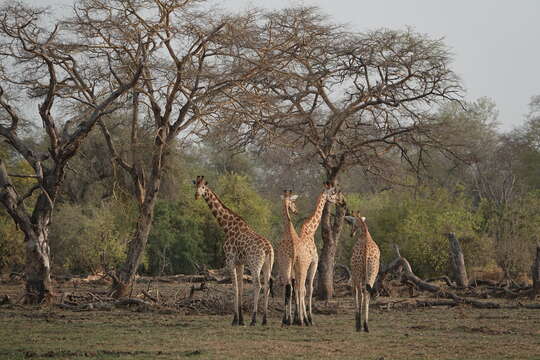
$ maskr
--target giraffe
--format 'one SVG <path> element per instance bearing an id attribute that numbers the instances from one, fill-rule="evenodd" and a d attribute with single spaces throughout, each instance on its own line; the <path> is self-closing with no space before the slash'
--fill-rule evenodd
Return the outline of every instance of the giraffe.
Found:
<path id="1" fill-rule="evenodd" d="M 223 246 L 226 267 L 230 272 L 234 290 L 234 317 L 231 325 L 244 325 L 242 310 L 243 280 L 244 266 L 248 267 L 252 276 L 253 288 L 253 309 L 251 325 L 256 325 L 258 302 L 261 286 L 261 270 L 264 282 L 264 308 L 262 324 L 267 325 L 268 296 L 270 289 L 271 274 L 274 258 L 274 253 L 271 243 L 265 238 L 257 233 L 239 216 L 223 204 L 216 194 L 210 189 L 203 176 L 198 176 L 193 182 L 196 187 L 195 200 L 202 196 L 225 233 L 225 240 Z"/>
<path id="2" fill-rule="evenodd" d="M 366 222 L 366 218 L 361 216 L 357 211 L 350 216 L 345 216 L 345 220 L 352 226 L 351 232 L 351 236 L 355 236 L 357 229 L 361 231 L 357 241 L 353 248 L 351 260 L 352 279 L 355 292 L 355 299 L 356 331 L 362 331 L 362 317 L 364 322 L 363 325 L 364 331 L 369 332 L 368 323 L 368 319 L 370 295 L 373 293 L 373 288 L 379 269 L 379 264 L 380 252 L 379 248 L 370 235 Z"/>
<path id="3" fill-rule="evenodd" d="M 285 190 L 281 196 L 282 200 L 282 208 L 284 220 L 284 230 L 281 241 L 276 248 L 276 264 L 278 276 L 278 282 L 280 290 L 284 286 L 284 312 L 282 320 L 282 325 L 290 325 L 292 317 L 292 309 L 293 305 L 291 300 L 292 288 L 293 262 L 295 258 L 295 248 L 298 244 L 299 238 L 291 219 L 290 215 L 298 213 L 295 202 L 297 195 L 293 195 L 291 190 Z"/>
<path id="4" fill-rule="evenodd" d="M 313 325 L 312 312 L 312 300 L 314 279 L 318 264 L 318 254 L 314 239 L 315 233 L 319 225 L 324 207 L 327 201 L 335 204 L 341 195 L 329 182 L 325 182 L 323 190 L 317 200 L 315 209 L 313 213 L 302 225 L 300 233 L 300 240 L 295 250 L 294 268 L 296 307 L 298 315 L 297 323 L 300 325 Z M 308 303 L 307 310 L 305 301 L 307 295 Z M 306 280 L 307 282 L 307 294 L 306 293 Z"/>

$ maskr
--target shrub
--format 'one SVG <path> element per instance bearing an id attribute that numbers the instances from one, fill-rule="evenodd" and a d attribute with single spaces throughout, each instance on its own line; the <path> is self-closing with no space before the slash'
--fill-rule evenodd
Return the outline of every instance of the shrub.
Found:
<path id="1" fill-rule="evenodd" d="M 54 214 L 55 218 L 51 226 L 50 241 L 52 262 L 56 270 L 72 273 L 96 273 L 117 266 L 123 259 L 127 240 L 131 229 L 129 211 L 130 207 L 126 204 L 110 203 L 105 203 L 100 206 L 65 204 L 58 206 Z"/>

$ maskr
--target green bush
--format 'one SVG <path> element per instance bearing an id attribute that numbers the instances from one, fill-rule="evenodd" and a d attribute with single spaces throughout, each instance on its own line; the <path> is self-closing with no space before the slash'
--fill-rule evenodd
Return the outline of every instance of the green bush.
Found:
<path id="1" fill-rule="evenodd" d="M 497 264 L 510 276 L 515 276 L 521 273 L 528 273 L 533 259 L 534 249 L 537 242 L 540 242 L 540 191 L 531 191 L 504 204 L 496 204 L 484 199 L 480 206 L 484 219 L 486 230 L 494 239 L 494 247 Z"/>
<path id="2" fill-rule="evenodd" d="M 85 206 L 73 204 L 62 204 L 57 207 L 51 227 L 50 234 L 51 257 L 55 271 L 74 273 L 96 273 L 117 266 L 125 256 L 125 249 L 129 234 L 132 228 L 130 222 L 130 206 L 122 203 L 105 203 L 100 206 Z"/>
<path id="3" fill-rule="evenodd" d="M 19 271 L 24 267 L 25 256 L 24 237 L 21 231 L 17 230 L 12 219 L 2 210 L 0 210 L 0 273 L 12 271 Z"/>

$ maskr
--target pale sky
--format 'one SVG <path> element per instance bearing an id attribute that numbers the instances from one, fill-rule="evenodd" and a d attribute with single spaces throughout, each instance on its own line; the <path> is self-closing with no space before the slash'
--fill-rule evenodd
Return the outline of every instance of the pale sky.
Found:
<path id="1" fill-rule="evenodd" d="M 251 7 L 277 8 L 292 5 L 318 6 L 331 17 L 332 22 L 346 24 L 352 30 L 360 31 L 382 27 L 400 30 L 410 25 L 419 32 L 438 38 L 442 38 L 454 54 L 453 70 L 460 76 L 467 91 L 466 99 L 472 101 L 482 97 L 491 98 L 497 105 L 501 130 L 506 131 L 522 123 L 528 111 L 528 106 L 531 96 L 540 94 L 540 0 L 455 0 L 451 1 L 433 0 L 305 0 L 212 0 L 223 8 L 244 9 Z M 52 5 L 62 12 L 67 11 L 73 0 L 25 0 L 26 3 L 38 5 Z"/>

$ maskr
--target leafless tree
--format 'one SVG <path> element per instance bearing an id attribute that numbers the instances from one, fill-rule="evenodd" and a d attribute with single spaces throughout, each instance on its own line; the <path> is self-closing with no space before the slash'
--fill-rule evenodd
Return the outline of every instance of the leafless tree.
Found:
<path id="1" fill-rule="evenodd" d="M 114 162 L 130 175 L 139 212 L 136 228 L 129 243 L 126 261 L 112 276 L 114 280 L 112 292 L 117 297 L 125 295 L 131 284 L 141 261 L 151 227 L 155 202 L 158 196 L 163 172 L 170 149 L 182 139 L 190 139 L 205 131 L 208 125 L 220 120 L 217 116 L 217 110 L 234 99 L 235 89 L 267 68 L 273 55 L 271 49 L 263 49 L 258 52 L 244 52 L 238 44 L 252 36 L 255 24 L 254 13 L 243 16 L 222 16 L 201 1 L 151 0 L 130 1 L 110 0 L 88 0 L 79 2 L 73 23 L 81 33 L 109 44 L 112 58 L 123 60 L 126 66 L 130 66 L 136 58 L 133 35 L 142 30 L 150 33 L 149 42 L 154 45 L 148 50 L 148 59 L 143 71 L 143 79 L 133 91 L 132 101 L 129 108 L 131 115 L 131 136 L 128 144 L 122 148 L 103 123 L 101 127 Z M 147 139 L 147 134 L 151 134 L 153 144 L 150 157 L 140 154 L 138 145 Z M 143 128 L 152 130 L 143 133 Z"/>
<path id="2" fill-rule="evenodd" d="M 0 136 L 10 147 L 13 152 L 28 164 L 28 174 L 14 174 L 9 172 L 5 159 L 0 159 L 0 201 L 25 236 L 26 252 L 26 302 L 39 303 L 49 298 L 52 294 L 50 259 L 48 233 L 55 202 L 62 184 L 69 161 L 76 153 L 82 141 L 102 117 L 118 109 L 118 99 L 137 83 L 142 71 L 140 64 L 144 54 L 140 35 L 136 43 L 135 57 L 131 65 L 120 69 L 125 76 L 121 79 L 113 75 L 119 64 L 115 59 L 108 57 L 102 42 L 84 38 L 69 32 L 59 23 L 49 28 L 43 25 L 50 22 L 50 15 L 46 10 L 30 7 L 13 1 L 0 9 Z M 13 184 L 12 177 L 30 178 L 34 184 L 24 193 Z M 40 132 L 31 133 L 29 125 L 42 126 L 44 135 Z M 78 116 L 70 116 L 67 111 L 75 106 L 78 110 Z M 30 136 L 39 138 L 44 136 L 44 140 L 29 141 Z M 34 100 L 40 103 L 35 109 L 31 104 Z"/>
<path id="3" fill-rule="evenodd" d="M 266 72 L 254 78 L 249 84 L 238 89 L 242 94 L 242 102 L 230 102 L 229 117 L 236 120 L 236 130 L 242 134 L 236 144 L 277 144 L 291 147 L 317 157 L 327 180 L 336 184 L 341 173 L 352 166 L 361 166 L 366 173 L 389 178 L 394 158 L 400 159 L 413 168 L 422 166 L 422 149 L 440 145 L 440 139 L 436 134 L 437 127 L 429 120 L 436 105 L 461 98 L 461 85 L 449 66 L 451 58 L 443 42 L 415 32 L 409 29 L 401 31 L 383 29 L 361 33 L 353 33 L 330 23 L 316 9 L 301 7 L 268 13 L 260 25 L 258 41 L 251 44 L 245 41 L 242 45 L 254 52 L 261 50 L 257 46 L 271 47 L 275 43 L 286 44 Z M 322 299 L 332 298 L 334 257 L 343 222 L 344 210 L 340 205 L 332 219 L 328 205 L 323 214 L 321 225 L 324 244 L 320 258 L 319 294 Z"/>

